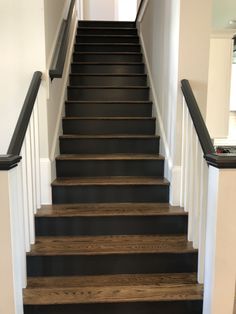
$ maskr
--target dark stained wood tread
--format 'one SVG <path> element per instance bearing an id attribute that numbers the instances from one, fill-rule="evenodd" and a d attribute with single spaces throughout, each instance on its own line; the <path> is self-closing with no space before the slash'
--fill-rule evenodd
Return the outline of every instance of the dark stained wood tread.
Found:
<path id="1" fill-rule="evenodd" d="M 98 77 L 103 76 L 108 76 L 123 77 L 123 76 L 127 77 L 134 76 L 138 77 L 143 76 L 147 76 L 147 74 L 143 73 L 126 73 L 122 74 L 118 73 L 119 74 L 113 73 L 81 73 L 77 72 L 79 73 L 71 73 L 70 76 L 100 76 Z"/>
<path id="2" fill-rule="evenodd" d="M 84 186 L 93 185 L 97 186 L 110 185 L 112 186 L 127 185 L 135 186 L 140 185 L 169 185 L 169 183 L 166 179 L 162 178 L 154 177 L 129 177 L 121 176 L 123 177 L 115 176 L 113 177 L 91 177 L 69 178 L 57 178 L 52 184 L 52 186 Z"/>
<path id="3" fill-rule="evenodd" d="M 77 55 L 82 55 L 80 54 L 85 55 L 142 55 L 142 53 L 140 52 L 82 52 L 74 51 L 76 52 L 72 52 Z"/>
<path id="4" fill-rule="evenodd" d="M 131 38 L 136 37 L 136 38 L 140 37 L 136 34 L 136 35 L 119 34 L 118 35 L 106 34 L 105 35 L 103 34 L 78 34 L 77 37 L 103 37 L 101 38 L 106 37 L 113 38 L 113 37 L 115 38 L 120 37 Z"/>
<path id="5" fill-rule="evenodd" d="M 102 46 L 100 45 L 105 46 L 103 45 L 108 46 L 140 46 L 140 44 L 138 43 L 102 43 L 98 42 L 100 43 L 76 43 L 75 46 L 81 46 L 79 45 L 86 46 Z"/>
<path id="6" fill-rule="evenodd" d="M 64 120 L 142 120 L 140 121 L 147 120 L 156 120 L 156 118 L 154 117 L 92 117 L 86 116 L 88 117 L 63 117 Z"/>
<path id="7" fill-rule="evenodd" d="M 112 203 L 106 204 L 98 203 L 96 204 L 74 204 L 52 205 L 45 205 L 37 212 L 36 217 L 81 217 L 112 216 L 158 216 L 162 215 L 167 216 L 173 216 L 178 215 L 187 216 L 187 212 L 184 211 L 182 207 L 172 206 L 167 203 Z"/>
<path id="8" fill-rule="evenodd" d="M 136 28 L 126 27 L 127 28 L 122 27 L 118 28 L 120 27 L 82 27 L 83 31 L 84 29 L 93 30 L 133 30 Z M 82 28 L 78 27 L 78 31 L 79 30 Z"/>
<path id="9" fill-rule="evenodd" d="M 47 237 L 45 236 L 36 238 L 36 243 L 31 248 L 31 252 L 27 254 L 30 256 L 57 256 L 88 255 L 92 256 L 93 255 L 140 254 L 147 254 L 170 253 L 177 254 L 197 252 L 188 241 L 186 235 L 151 235 L 145 236 L 133 235 L 129 236 L 123 235 L 117 236 L 82 236 L 74 237 L 70 236 L 62 237 L 59 236 L 55 237 Z"/>
<path id="10" fill-rule="evenodd" d="M 57 155 L 56 160 L 164 160 L 164 157 L 160 155 L 156 154 L 62 154 L 58 156 Z"/>
<path id="11" fill-rule="evenodd" d="M 172 301 L 195 300 L 202 300 L 203 296 L 203 286 L 196 283 L 196 274 L 192 273 L 172 274 L 128 275 L 87 276 L 75 277 L 33 277 L 28 279 L 28 285 L 24 292 L 24 304 L 38 305 L 57 304 L 100 303 L 125 302 L 158 301 Z"/>
<path id="12" fill-rule="evenodd" d="M 72 100 L 64 102 L 67 104 L 128 104 L 126 105 L 130 104 L 133 105 L 137 104 L 141 104 L 145 105 L 148 104 L 152 104 L 152 101 L 121 101 L 81 101 Z"/>
<path id="13" fill-rule="evenodd" d="M 73 89 L 120 89 L 124 90 L 129 89 L 149 89 L 149 87 L 147 86 L 89 86 L 91 85 L 87 86 L 88 85 L 84 86 L 76 85 L 71 86 L 72 85 L 68 86 L 68 88 Z"/>
<path id="14" fill-rule="evenodd" d="M 124 138 L 131 139 L 152 139 L 159 138 L 159 136 L 155 135 L 129 135 L 131 134 L 124 135 L 120 134 L 108 135 L 84 135 L 68 134 L 64 134 L 66 135 L 61 135 L 60 138 L 65 139 L 103 139 L 123 139 L 121 138 L 126 139 Z"/>
<path id="15" fill-rule="evenodd" d="M 72 62 L 72 65 L 144 65 L 144 63 L 142 62 L 102 62 L 96 61 L 94 62 Z"/>

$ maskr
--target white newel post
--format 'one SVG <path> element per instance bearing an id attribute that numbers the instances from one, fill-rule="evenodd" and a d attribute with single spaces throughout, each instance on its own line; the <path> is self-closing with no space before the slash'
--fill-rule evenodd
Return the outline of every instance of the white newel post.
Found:
<path id="1" fill-rule="evenodd" d="M 208 195 L 206 238 L 205 276 L 204 285 L 204 314 L 233 314 L 234 301 L 235 295 L 236 263 L 236 169 L 220 169 L 210 166 L 209 167 Z"/>
<path id="2" fill-rule="evenodd" d="M 22 240 L 21 227 L 22 219 L 20 218 L 23 213 L 19 213 L 17 210 L 19 208 L 17 203 L 18 201 L 17 189 L 12 188 L 17 185 L 17 168 L 13 169 L 8 171 L 0 171 L 0 184 L 1 190 L 0 201 L 1 205 L 0 216 L 0 247 L 1 251 L 0 258 L 0 313 L 9 314 L 23 314 L 23 307 L 22 288 L 25 284 L 22 274 L 25 270 L 21 269 L 26 266 L 22 259 Z"/>

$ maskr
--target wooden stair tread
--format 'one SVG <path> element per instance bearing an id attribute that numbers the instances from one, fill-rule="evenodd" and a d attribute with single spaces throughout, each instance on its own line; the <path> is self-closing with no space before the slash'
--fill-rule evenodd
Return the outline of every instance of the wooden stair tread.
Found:
<path id="1" fill-rule="evenodd" d="M 164 160 L 164 157 L 160 155 L 156 154 L 62 154 L 58 156 L 57 155 L 56 160 Z"/>
<path id="2" fill-rule="evenodd" d="M 154 117 L 90 117 L 88 116 L 84 117 L 80 117 L 74 116 L 76 117 L 69 116 L 71 117 L 63 117 L 64 120 L 112 120 L 135 120 L 133 121 L 140 120 L 142 121 L 149 120 L 155 121 L 157 119 Z"/>
<path id="3" fill-rule="evenodd" d="M 133 105 L 138 104 L 144 104 L 144 105 L 148 104 L 152 104 L 152 101 L 144 101 L 146 100 L 140 101 L 109 101 L 83 101 L 71 100 L 64 103 L 69 104 L 129 104 Z"/>
<path id="4" fill-rule="evenodd" d="M 98 186 L 109 185 L 117 185 L 115 186 L 124 185 L 169 185 L 169 183 L 166 179 L 162 178 L 154 177 L 128 177 L 124 176 L 118 177 L 119 176 L 114 176 L 112 177 L 91 177 L 59 178 L 55 179 L 53 183 L 51 184 L 54 186 L 81 186 L 94 185 Z"/>
<path id="5" fill-rule="evenodd" d="M 172 274 L 130 275 L 87 276 L 75 277 L 43 277 L 29 278 L 28 282 L 28 286 L 24 291 L 24 304 L 36 304 L 45 305 L 49 304 L 100 303 L 146 301 L 166 301 L 197 300 L 202 300 L 203 296 L 203 286 L 196 283 L 196 274 L 193 273 Z"/>
<path id="6" fill-rule="evenodd" d="M 86 86 L 76 85 L 72 85 L 68 86 L 68 88 L 73 89 L 123 89 L 121 90 L 128 89 L 149 89 L 149 87 L 147 86 L 102 86 L 96 85 L 92 86 L 90 85 Z"/>
<path id="7" fill-rule="evenodd" d="M 142 53 L 140 52 L 81 52 L 75 51 L 72 53 L 76 54 L 81 55 L 79 54 L 86 55 L 142 55 Z"/>
<path id="8" fill-rule="evenodd" d="M 42 255 L 46 256 L 73 255 L 99 255 L 122 254 L 140 254 L 173 253 L 177 254 L 184 253 L 193 253 L 195 251 L 185 235 L 172 235 L 168 236 L 164 235 L 152 235 L 144 236 L 134 235 L 130 236 L 120 235 L 118 236 L 82 236 L 74 237 L 70 236 L 64 237 L 56 236 L 58 237 L 37 237 L 35 245 L 33 245 L 30 253 L 27 254 L 30 256 L 38 256 Z"/>
<path id="9" fill-rule="evenodd" d="M 129 38 L 132 37 L 130 38 L 134 37 L 138 38 L 139 37 L 136 33 L 136 35 L 118 34 L 114 34 L 116 35 L 110 34 L 79 34 L 76 36 L 81 37 L 116 37 L 114 38 L 119 37 L 127 37 Z"/>
<path id="10" fill-rule="evenodd" d="M 109 216 L 153 216 L 166 215 L 164 216 L 181 215 L 185 216 L 188 214 L 181 207 L 173 206 L 163 203 L 113 203 L 109 204 L 105 203 L 99 203 L 95 204 L 74 204 L 52 205 L 45 205 L 37 212 L 36 217 L 76 217 L 80 216 L 84 217 Z"/>
<path id="11" fill-rule="evenodd" d="M 140 46 L 140 44 L 138 43 L 99 43 L 101 42 L 97 43 L 96 42 L 94 43 L 76 43 L 75 46 L 86 45 L 84 46 L 88 45 L 91 46 L 91 45 L 95 46 L 93 45 L 97 45 L 101 46 L 99 45 L 105 46 L 103 45 L 108 46 L 122 46 L 120 45 L 125 46 Z"/>
<path id="12" fill-rule="evenodd" d="M 60 138 L 65 139 L 87 139 L 127 139 L 155 139 L 160 137 L 156 135 L 137 135 L 123 134 L 105 135 L 85 135 L 67 134 L 63 134 L 65 135 L 61 135 Z"/>
<path id="13" fill-rule="evenodd" d="M 75 65 L 80 65 L 78 64 L 83 65 L 144 65 L 144 63 L 142 62 L 116 62 L 112 61 L 114 62 L 109 61 L 107 62 L 101 61 L 97 61 L 91 62 L 93 61 L 85 62 L 87 61 L 81 62 L 75 62 L 75 61 L 70 64 Z"/>
<path id="14" fill-rule="evenodd" d="M 108 76 L 113 76 L 117 77 L 124 76 L 130 77 L 128 76 L 139 76 L 137 77 L 143 76 L 147 76 L 147 74 L 143 73 L 83 73 L 77 72 L 79 73 L 70 73 L 70 76 L 103 76 L 101 77 Z"/>
<path id="15" fill-rule="evenodd" d="M 94 30 L 133 30 L 136 28 L 132 27 L 134 28 L 124 27 L 119 27 L 121 28 L 117 27 L 84 27 L 81 29 L 85 30 L 83 29 Z M 78 29 L 80 29 L 79 27 Z"/>

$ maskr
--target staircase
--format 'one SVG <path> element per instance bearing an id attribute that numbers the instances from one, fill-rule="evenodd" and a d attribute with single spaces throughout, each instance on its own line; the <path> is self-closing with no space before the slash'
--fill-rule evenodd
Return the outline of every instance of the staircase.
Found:
<path id="1" fill-rule="evenodd" d="M 159 153 L 159 136 L 155 135 L 156 120 L 152 115 L 152 103 L 149 98 L 149 89 L 136 27 L 134 22 L 108 22 L 85 21 L 79 22 L 75 44 L 65 108 L 66 115 L 63 119 L 63 135 L 59 137 L 61 155 L 56 158 L 57 179 L 52 183 L 53 206 L 43 206 L 36 216 L 36 243 L 27 257 L 28 285 L 24 292 L 24 314 L 88 314 L 93 313 L 112 314 L 198 314 L 202 313 L 202 301 L 203 287 L 197 283 L 197 252 L 187 240 L 187 215 L 181 208 L 169 206 L 169 183 L 164 178 L 164 159 Z"/>

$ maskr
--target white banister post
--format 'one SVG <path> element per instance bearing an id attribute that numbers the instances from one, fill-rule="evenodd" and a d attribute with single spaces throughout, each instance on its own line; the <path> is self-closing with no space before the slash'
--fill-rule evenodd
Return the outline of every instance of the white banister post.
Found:
<path id="1" fill-rule="evenodd" d="M 11 187 L 17 178 L 17 169 L 15 168 L 8 171 L 0 171 L 0 184 L 1 190 L 0 201 L 1 205 L 0 216 L 0 246 L 1 250 L 0 261 L 0 313 L 13 314 L 23 314 L 22 284 L 22 278 L 20 269 L 22 265 L 19 249 L 19 243 L 15 236 L 16 231 L 14 231 L 18 224 L 17 217 L 14 206 L 14 204 L 17 199 L 17 189 L 12 195 Z M 16 200 L 13 201 L 14 196 Z"/>
<path id="2" fill-rule="evenodd" d="M 203 314 L 233 314 L 234 301 L 235 295 L 236 263 L 236 169 L 219 169 L 209 166 L 208 195 L 206 239 L 205 277 L 204 298 L 204 305 Z"/>

